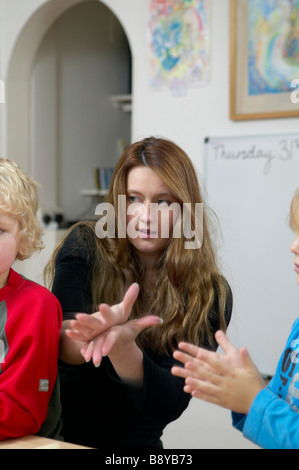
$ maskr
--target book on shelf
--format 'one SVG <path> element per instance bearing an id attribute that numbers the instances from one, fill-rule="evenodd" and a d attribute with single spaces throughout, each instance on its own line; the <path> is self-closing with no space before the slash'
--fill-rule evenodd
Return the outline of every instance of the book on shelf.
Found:
<path id="1" fill-rule="evenodd" d="M 110 183 L 114 169 L 113 167 L 99 167 L 94 169 L 94 176 L 95 188 L 99 190 L 105 190 L 109 188 Z"/>

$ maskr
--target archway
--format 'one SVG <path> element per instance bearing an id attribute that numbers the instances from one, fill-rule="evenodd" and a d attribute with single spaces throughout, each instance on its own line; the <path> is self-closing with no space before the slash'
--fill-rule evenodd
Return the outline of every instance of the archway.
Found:
<path id="1" fill-rule="evenodd" d="M 31 90 L 31 149 L 30 153 L 32 173 L 41 184 L 40 197 L 42 208 L 48 212 L 63 212 L 67 221 L 75 221 L 79 218 L 92 216 L 87 209 L 93 204 L 93 215 L 96 201 L 85 195 L 95 188 L 95 170 L 100 167 L 114 167 L 120 155 L 121 147 L 130 142 L 131 128 L 131 113 L 116 108 L 111 98 L 117 96 L 131 95 L 131 56 L 127 39 L 119 22 L 107 7 L 100 2 L 91 1 L 78 4 L 70 9 L 58 18 L 45 35 L 40 45 L 32 71 Z"/>
<path id="2" fill-rule="evenodd" d="M 57 0 L 45 3 L 39 7 L 26 23 L 19 34 L 10 57 L 6 79 L 6 153 L 8 157 L 16 160 L 25 171 L 29 171 L 30 167 L 29 148 L 30 150 L 30 127 L 28 119 L 30 106 L 29 99 L 29 87 L 31 72 L 37 50 L 44 35 L 53 22 L 64 12 L 72 6 L 80 2 L 82 0 L 66 0 L 62 2 Z"/>
<path id="3" fill-rule="evenodd" d="M 28 171 L 39 180 L 43 158 L 48 180 L 48 187 L 52 187 L 52 182 L 61 168 L 57 168 L 57 157 L 61 160 L 62 156 L 57 154 L 61 149 L 61 142 L 57 135 L 63 131 L 53 127 L 53 117 L 57 122 L 62 118 L 57 112 L 57 106 L 61 90 L 56 90 L 55 103 L 51 103 L 50 94 L 47 98 L 52 107 L 48 109 L 48 115 L 52 113 L 52 123 L 43 139 L 36 145 L 36 136 L 39 135 L 38 119 L 34 123 L 32 119 L 36 114 L 36 98 L 40 97 L 34 87 L 36 83 L 36 69 L 41 67 L 35 63 L 46 39 L 46 49 L 49 45 L 46 38 L 52 36 L 56 25 L 69 16 L 74 15 L 75 8 L 84 9 L 99 7 L 108 11 L 115 20 L 120 25 L 119 21 L 104 3 L 99 1 L 65 0 L 52 0 L 43 5 L 33 14 L 20 33 L 12 53 L 8 69 L 6 94 L 7 98 L 6 109 L 7 113 L 6 120 L 6 139 L 7 156 L 17 161 L 25 171 Z M 48 168 L 45 164 L 51 162 L 55 156 L 56 166 Z M 44 158 L 42 155 L 40 142 L 49 151 L 44 153 Z M 50 203 L 54 204 L 58 201 L 53 197 Z M 82 136 L 83 140 L 89 138 Z M 86 159 L 86 154 L 81 156 Z M 53 82 L 47 81 L 53 86 Z M 109 106 L 113 108 L 110 101 Z M 116 89 L 114 93 L 119 93 Z M 40 182 L 43 184 L 47 180 Z"/>

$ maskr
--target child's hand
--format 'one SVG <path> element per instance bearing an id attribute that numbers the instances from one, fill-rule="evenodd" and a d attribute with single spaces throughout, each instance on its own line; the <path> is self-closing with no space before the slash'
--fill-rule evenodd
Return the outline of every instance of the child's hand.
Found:
<path id="1" fill-rule="evenodd" d="M 187 343 L 180 343 L 179 347 L 183 351 L 174 351 L 174 357 L 185 365 L 182 367 L 172 367 L 172 374 L 185 378 L 185 392 L 203 400 L 213 403 L 237 412 L 247 414 L 252 402 L 259 391 L 265 387 L 265 383 L 251 359 L 245 347 L 239 350 L 233 346 L 222 332 L 216 332 L 216 338 L 219 344 L 223 349 L 225 354 L 218 354 L 195 346 Z"/>

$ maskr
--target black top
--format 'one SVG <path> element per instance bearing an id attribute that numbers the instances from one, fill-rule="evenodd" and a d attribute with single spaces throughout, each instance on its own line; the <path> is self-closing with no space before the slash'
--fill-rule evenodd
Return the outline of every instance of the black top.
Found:
<path id="1" fill-rule="evenodd" d="M 148 448 L 162 448 L 161 438 L 164 427 L 170 422 L 178 418 L 188 405 L 191 396 L 183 391 L 184 380 L 171 374 L 170 369 L 176 362 L 172 356 L 158 356 L 153 350 L 144 350 L 144 380 L 142 389 L 140 390 L 126 384 L 118 377 L 108 357 L 104 357 L 100 366 L 96 369 L 92 362 L 77 366 L 72 366 L 59 361 L 63 428 L 62 435 L 66 441 L 101 449 Z M 73 318 L 75 313 L 80 312 L 92 313 L 92 301 L 90 285 L 90 273 L 86 246 L 90 246 L 90 233 L 95 237 L 91 229 L 77 226 L 66 239 L 57 256 L 53 289 L 62 306 L 64 320 Z M 232 297 L 230 292 L 226 307 L 226 320 L 228 325 L 230 320 L 232 307 Z M 210 315 L 217 331 L 217 314 L 213 308 Z"/>

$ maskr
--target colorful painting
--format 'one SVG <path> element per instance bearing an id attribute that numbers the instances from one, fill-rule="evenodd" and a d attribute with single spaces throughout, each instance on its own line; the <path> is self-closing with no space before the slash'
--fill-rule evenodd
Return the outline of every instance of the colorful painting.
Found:
<path id="1" fill-rule="evenodd" d="M 174 90 L 181 90 L 191 86 L 205 85 L 209 82 L 210 62 L 210 0 L 150 0 L 150 7 L 149 32 L 150 51 L 151 85 L 157 88 L 168 86 Z"/>
<path id="2" fill-rule="evenodd" d="M 299 77 L 299 0 L 269 0 L 265 1 L 257 0 L 248 0 L 248 50 L 249 54 L 248 59 L 248 76 L 249 95 L 256 95 L 274 93 L 280 93 L 291 91 L 291 83 L 293 79 Z"/>

